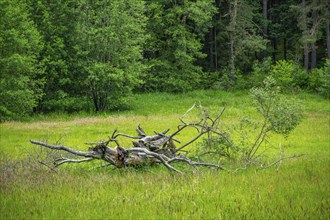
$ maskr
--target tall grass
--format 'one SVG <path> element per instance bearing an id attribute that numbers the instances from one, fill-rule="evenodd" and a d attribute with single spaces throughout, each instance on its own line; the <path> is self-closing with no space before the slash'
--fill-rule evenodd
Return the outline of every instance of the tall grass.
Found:
<path id="1" fill-rule="evenodd" d="M 199 91 L 179 95 L 161 94 L 152 94 L 136 95 L 131 101 L 132 109 L 126 112 L 95 116 L 85 115 L 43 116 L 28 122 L 7 122 L 0 125 L 1 130 L 0 149 L 1 154 L 0 207 L 0 219 L 61 219 L 65 218 L 76 219 L 329 219 L 330 201 L 330 138 L 330 106 L 328 101 L 317 96 L 305 94 L 300 94 L 297 98 L 305 107 L 305 119 L 287 140 L 274 136 L 272 140 L 275 144 L 281 142 L 287 155 L 305 153 L 305 157 L 284 161 L 278 173 L 275 168 L 257 171 L 255 169 L 243 170 L 235 173 L 204 169 L 184 168 L 186 175 L 173 174 L 161 166 L 146 168 L 121 170 L 101 169 L 89 169 L 98 165 L 98 163 L 69 165 L 63 165 L 56 173 L 44 168 L 35 169 L 28 162 L 26 156 L 34 148 L 28 144 L 28 139 L 42 139 L 55 142 L 62 137 L 61 142 L 68 146 L 79 149 L 86 149 L 83 143 L 107 138 L 114 129 L 118 128 L 120 132 L 134 134 L 136 125 L 140 123 L 147 132 L 160 131 L 167 128 L 174 130 L 179 122 L 178 118 L 196 101 L 200 101 L 206 107 L 214 111 L 227 105 L 223 120 L 226 126 L 236 123 L 240 117 L 246 115 L 258 118 L 247 93 L 230 93 L 214 91 Z M 181 135 L 180 139 L 187 140 L 194 135 L 189 133 Z M 130 146 L 130 140 L 121 139 L 122 146 Z M 16 161 L 21 161 L 20 165 L 15 166 Z"/>

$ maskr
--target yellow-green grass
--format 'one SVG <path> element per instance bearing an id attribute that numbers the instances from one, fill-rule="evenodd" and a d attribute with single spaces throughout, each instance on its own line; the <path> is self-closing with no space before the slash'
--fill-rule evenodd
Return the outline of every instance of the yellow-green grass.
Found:
<path id="1" fill-rule="evenodd" d="M 160 166 L 148 168 L 121 170 L 104 169 L 89 170 L 100 163 L 86 164 L 64 165 L 55 173 L 46 169 L 36 171 L 29 168 L 26 161 L 22 163 L 28 167 L 14 169 L 10 166 L 17 160 L 25 161 L 26 156 L 34 147 L 28 143 L 28 139 L 46 140 L 54 142 L 64 135 L 61 142 L 68 146 L 83 150 L 87 148 L 84 142 L 91 142 L 107 138 L 117 127 L 120 132 L 134 134 L 136 125 L 140 123 L 147 132 L 160 131 L 169 127 L 173 132 L 179 122 L 178 118 L 196 101 L 201 101 L 204 106 L 214 110 L 220 109 L 226 104 L 227 108 L 222 120 L 227 127 L 238 122 L 241 116 L 258 117 L 246 93 L 230 93 L 211 91 L 199 91 L 181 95 L 158 94 L 136 95 L 131 100 L 132 110 L 120 113 L 106 115 L 81 117 L 81 115 L 47 116 L 38 116 L 27 122 L 8 122 L 0 124 L 1 132 L 0 149 L 1 155 L 0 204 L 0 219 L 61 219 L 65 218 L 80 219 L 201 219 L 329 219 L 330 207 L 330 137 L 330 109 L 328 100 L 310 94 L 301 94 L 297 97 L 305 109 L 305 118 L 287 140 L 277 136 L 271 138 L 274 145 L 281 143 L 286 155 L 297 154 L 307 154 L 303 157 L 284 161 L 278 173 L 275 168 L 257 171 L 253 168 L 235 173 L 204 169 L 197 170 L 183 167 L 187 175 L 174 174 Z M 180 135 L 180 139 L 187 140 L 193 136 L 193 130 Z M 121 139 L 122 146 L 130 146 L 130 140 Z M 5 161 L 12 158 L 11 163 Z"/>

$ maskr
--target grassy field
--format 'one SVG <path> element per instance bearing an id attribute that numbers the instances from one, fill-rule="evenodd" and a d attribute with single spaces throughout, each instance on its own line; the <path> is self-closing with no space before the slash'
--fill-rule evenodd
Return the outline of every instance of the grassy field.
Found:
<path id="1" fill-rule="evenodd" d="M 30 165 L 27 158 L 34 148 L 28 143 L 28 139 L 46 140 L 53 142 L 59 141 L 70 147 L 84 150 L 88 147 L 82 143 L 106 139 L 117 127 L 121 133 L 135 134 L 135 127 L 139 124 L 148 132 L 159 131 L 169 128 L 174 131 L 179 122 L 178 118 L 190 108 L 194 102 L 200 101 L 206 107 L 215 112 L 226 106 L 226 110 L 222 120 L 225 125 L 229 127 L 239 121 L 240 117 L 246 116 L 259 118 L 246 92 L 231 93 L 216 91 L 198 91 L 180 95 L 162 94 L 152 94 L 136 95 L 130 99 L 131 109 L 123 112 L 93 116 L 80 114 L 74 115 L 60 115 L 37 116 L 25 122 L 8 122 L 0 124 L 1 134 L 0 146 L 1 162 L 0 193 L 0 219 L 152 219 L 330 219 L 330 106 L 329 101 L 315 95 L 299 94 L 296 98 L 304 107 L 304 120 L 287 140 L 274 136 L 271 141 L 276 145 L 281 143 L 285 150 L 285 155 L 298 154 L 307 154 L 303 157 L 284 161 L 279 171 L 274 168 L 258 171 L 254 168 L 233 173 L 213 170 L 184 168 L 186 175 L 172 173 L 162 167 L 119 170 L 105 169 L 89 170 L 98 163 L 71 165 L 63 165 L 56 173 L 46 169 L 39 169 Z M 193 133 L 185 133 L 178 139 L 187 140 L 192 137 Z M 119 140 L 123 146 L 129 146 L 130 140 Z M 19 167 L 15 161 L 22 161 Z"/>

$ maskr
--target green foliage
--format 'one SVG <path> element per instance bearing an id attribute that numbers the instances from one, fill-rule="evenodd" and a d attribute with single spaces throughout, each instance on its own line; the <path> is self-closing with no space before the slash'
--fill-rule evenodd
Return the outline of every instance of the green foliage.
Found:
<path id="1" fill-rule="evenodd" d="M 329 97 L 329 77 L 330 67 L 329 60 L 326 60 L 323 67 L 318 68 L 313 70 L 309 73 L 303 70 L 301 66 L 291 61 L 287 61 L 283 60 L 278 61 L 273 66 L 271 59 L 267 58 L 261 62 L 257 62 L 253 65 L 253 69 L 250 76 L 244 77 L 238 81 L 238 85 L 242 88 L 249 88 L 262 85 L 263 81 L 266 77 L 270 75 L 274 77 L 277 81 L 277 85 L 285 92 L 295 92 L 305 90 L 309 90 L 313 92 L 317 93 L 325 97 Z"/>
<path id="2" fill-rule="evenodd" d="M 32 112 L 33 108 L 37 105 L 37 101 L 41 95 L 39 88 L 42 83 L 35 80 L 40 70 L 37 63 L 37 57 L 42 47 L 39 34 L 30 18 L 30 16 L 27 12 L 27 5 L 21 1 L 10 1 L 4 0 L 0 2 L 0 12 L 1 16 L 0 23 L 0 75 L 0 120 L 22 117 Z"/>
<path id="3" fill-rule="evenodd" d="M 78 79 L 74 73 L 74 68 L 77 62 L 76 51 L 73 49 L 76 44 L 75 40 L 76 30 L 75 32 L 76 20 L 79 17 L 75 11 L 74 6 L 74 0 L 60 0 L 56 1 L 46 0 L 41 1 L 37 0 L 27 0 L 29 7 L 29 11 L 37 29 L 41 36 L 41 39 L 44 46 L 37 59 L 43 69 L 43 74 L 38 74 L 38 79 L 45 81 L 45 86 L 43 87 L 44 97 L 40 103 L 39 110 L 44 110 L 40 107 L 47 105 L 43 101 L 47 102 L 56 97 L 56 93 L 60 90 L 70 94 L 74 93 L 75 85 Z"/>
<path id="4" fill-rule="evenodd" d="M 141 61 L 142 57 L 142 48 L 146 36 L 145 32 L 146 18 L 144 14 L 144 1 L 134 1 L 124 2 L 119 0 L 110 2 L 105 1 L 97 3 L 96 5 L 89 1 L 82 1 L 80 7 L 82 14 L 79 24 L 79 31 L 80 49 L 82 52 L 81 62 L 85 62 L 84 69 L 86 91 L 89 93 L 93 100 L 95 111 L 113 110 L 121 108 L 121 102 L 140 81 L 139 78 L 144 66 Z"/>
<path id="5" fill-rule="evenodd" d="M 233 161 L 236 163 L 242 161 L 246 167 L 252 164 L 259 164 L 263 162 L 261 159 L 262 154 L 268 153 L 269 149 L 265 148 L 265 142 L 269 144 L 269 134 L 272 133 L 283 135 L 287 139 L 289 134 L 299 125 L 302 119 L 302 111 L 297 103 L 284 97 L 280 92 L 280 88 L 277 84 L 275 79 L 271 77 L 267 77 L 261 86 L 251 89 L 250 96 L 258 113 L 260 113 L 262 117 L 262 121 L 253 120 L 246 116 L 239 116 L 241 119 L 239 126 L 234 126 L 233 130 L 240 134 L 240 138 L 232 138 L 233 134 L 229 129 L 223 129 L 223 125 L 219 123 L 217 133 L 210 133 L 208 137 L 202 142 L 198 152 L 201 155 L 210 155 L 215 158 L 225 158 L 229 164 Z M 259 152 L 263 149 L 263 153 Z"/>
<path id="6" fill-rule="evenodd" d="M 241 82 L 242 74 L 239 69 L 235 69 L 235 81 L 233 81 L 230 77 L 230 69 L 228 68 L 224 68 L 221 70 L 222 74 L 221 79 L 216 82 L 214 86 L 215 88 L 227 91 L 233 90 L 237 89 L 240 85 L 239 82 Z"/>
<path id="7" fill-rule="evenodd" d="M 298 91 L 305 90 L 309 87 L 310 79 L 309 75 L 301 66 L 297 64 L 292 61 L 280 60 L 275 63 L 277 64 L 272 64 L 271 58 L 267 58 L 260 62 L 255 62 L 250 76 L 242 82 L 245 88 L 249 88 L 257 86 L 261 86 L 266 77 L 271 75 L 277 82 L 279 87 L 281 87 L 283 91 L 288 92 L 293 92 Z"/>
<path id="8" fill-rule="evenodd" d="M 310 78 L 310 82 L 309 89 L 310 89 L 315 92 L 316 92 L 329 99 L 330 97 L 330 60 L 328 59 L 327 59 L 323 67 L 316 69 L 314 69 L 311 73 Z"/>
<path id="9" fill-rule="evenodd" d="M 302 58 L 301 45 L 298 43 L 300 38 L 301 33 L 298 29 L 298 24 L 301 20 L 297 19 L 297 12 L 292 10 L 292 5 L 297 4 L 297 2 L 301 3 L 303 1 L 291 0 L 287 0 L 285 1 L 279 1 L 273 4 L 268 3 L 268 20 L 264 21 L 264 24 L 266 24 L 268 29 L 268 39 L 272 41 L 272 42 L 268 44 L 266 54 L 271 55 L 274 62 L 278 60 L 297 60 Z"/>
<path id="10" fill-rule="evenodd" d="M 261 113 L 264 119 L 265 132 L 272 131 L 276 133 L 282 134 L 287 137 L 297 126 L 301 122 L 302 118 L 301 108 L 300 110 L 299 104 L 292 100 L 287 100 L 284 96 L 280 94 L 280 89 L 275 80 L 271 77 L 267 77 L 264 81 L 262 87 L 251 89 L 251 95 L 252 99 L 259 113 Z"/>
<path id="11" fill-rule="evenodd" d="M 209 134 L 207 138 L 203 138 L 203 140 L 197 145 L 198 147 L 196 151 L 196 159 L 203 161 L 211 161 L 215 163 L 219 163 L 222 159 L 222 164 L 227 164 L 224 166 L 229 167 L 235 163 L 236 163 L 242 153 L 243 148 L 237 146 L 233 144 L 230 140 L 230 135 L 226 134 L 225 133 L 223 137 L 213 134 Z"/>
<path id="12" fill-rule="evenodd" d="M 225 30 L 227 33 L 232 32 L 233 36 L 233 44 L 235 64 L 235 69 L 239 69 L 245 73 L 251 69 L 252 64 L 255 59 L 255 55 L 265 50 L 267 41 L 263 36 L 259 34 L 259 27 L 256 23 L 256 20 L 260 19 L 259 17 L 261 16 L 258 10 L 258 4 L 256 1 L 242 0 L 227 2 L 232 5 L 228 8 L 233 8 L 229 12 L 231 18 Z"/>
<path id="13" fill-rule="evenodd" d="M 91 92 L 93 98 L 95 111 L 113 110 L 117 110 L 124 106 L 121 103 L 123 99 L 127 96 L 132 88 L 132 82 L 129 82 L 123 70 L 117 68 L 113 68 L 111 65 L 102 63 L 96 63 L 87 70 L 89 74 L 87 80 L 86 80 Z"/>
<path id="14" fill-rule="evenodd" d="M 91 105 L 90 100 L 88 100 L 86 96 L 78 96 L 74 97 L 69 94 L 64 92 L 60 90 L 53 94 L 54 96 L 50 99 L 43 101 L 42 105 L 43 112 L 46 113 L 55 112 L 62 113 L 66 112 L 67 113 L 81 112 L 82 111 L 88 112 L 92 110 L 93 108 Z"/>
<path id="15" fill-rule="evenodd" d="M 202 68 L 194 64 L 196 60 L 205 56 L 201 51 L 202 45 L 202 41 L 204 34 L 211 25 L 212 14 L 216 13 L 212 1 L 200 0 L 194 2 L 182 0 L 174 2 L 164 0 L 162 1 L 149 1 L 147 13 L 149 18 L 147 29 L 151 35 L 147 42 L 146 58 L 150 61 L 148 62 L 149 70 L 147 74 L 143 76 L 144 83 L 143 90 L 150 91 L 157 91 L 180 92 L 194 89 L 198 87 L 202 73 Z"/>
<path id="16" fill-rule="evenodd" d="M 276 63 L 272 68 L 271 74 L 278 82 L 278 83 L 284 90 L 291 91 L 299 90 L 308 88 L 309 78 L 309 77 L 306 71 L 302 69 L 299 65 L 291 61 L 290 61 L 281 60 L 276 62 Z"/>
<path id="17" fill-rule="evenodd" d="M 226 90 L 239 90 L 261 85 L 265 77 L 271 74 L 286 91 L 298 91 L 308 89 L 329 98 L 329 64 L 308 74 L 301 70 L 299 64 L 288 60 L 302 61 L 302 43 L 313 44 L 317 50 L 316 65 L 321 65 L 326 53 L 326 19 L 327 13 L 324 1 L 306 1 L 306 7 L 296 0 L 275 1 L 267 6 L 267 20 L 262 13 L 263 1 L 246 0 L 228 1 L 203 0 L 189 1 L 185 0 L 115 1 L 101 0 L 96 2 L 91 0 L 34 0 L 18 1 L 1 0 L 0 67 L 1 79 L 0 106 L 2 119 L 19 118 L 32 112 L 66 111 L 70 112 L 89 109 L 92 104 L 96 111 L 127 108 L 125 100 L 132 90 L 140 92 L 163 91 L 179 93 L 202 88 L 214 88 Z M 230 50 L 229 33 L 233 33 L 235 72 L 235 77 L 229 77 Z M 278 62 L 272 66 L 270 59 Z M 254 64 L 257 59 L 265 61 Z M 306 11 L 307 21 L 302 16 Z M 85 104 L 86 99 L 91 103 Z"/>
<path id="18" fill-rule="evenodd" d="M 16 119 L 20 117 L 24 116 L 32 112 L 33 107 L 37 105 L 35 94 L 33 90 L 28 87 L 31 81 L 28 77 L 22 76 L 18 76 L 15 81 L 11 81 L 6 78 L 1 78 L 0 85 L 2 91 L 0 94 L 0 101 L 1 99 L 0 106 L 1 106 L 0 111 L 1 116 L 0 120 L 12 119 Z"/>
<path id="19" fill-rule="evenodd" d="M 251 75 L 249 76 L 248 80 L 244 80 L 246 86 L 244 87 L 249 88 L 250 88 L 258 86 L 261 86 L 265 78 L 270 75 L 273 65 L 272 66 L 272 61 L 270 57 L 266 58 L 262 61 L 261 62 L 257 61 L 253 64 Z"/>

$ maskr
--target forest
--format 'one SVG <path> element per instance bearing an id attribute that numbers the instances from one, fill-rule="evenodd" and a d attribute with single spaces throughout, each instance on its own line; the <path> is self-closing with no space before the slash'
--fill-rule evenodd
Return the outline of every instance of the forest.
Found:
<path id="1" fill-rule="evenodd" d="M 237 90 L 248 89 L 260 84 L 266 76 L 273 75 L 284 89 L 289 92 L 304 90 L 317 93 L 328 97 L 330 64 L 329 4 L 327 0 L 196 0 L 97 0 L 0 0 L 1 17 L 0 22 L 0 71 L 1 75 L 0 108 L 1 120 L 18 119 L 34 113 L 65 112 L 97 112 L 128 109 L 129 105 L 127 98 L 134 93 L 166 92 L 179 93 L 200 89 Z"/>

